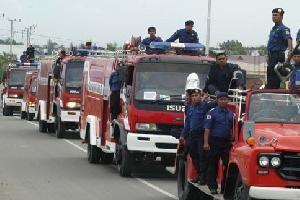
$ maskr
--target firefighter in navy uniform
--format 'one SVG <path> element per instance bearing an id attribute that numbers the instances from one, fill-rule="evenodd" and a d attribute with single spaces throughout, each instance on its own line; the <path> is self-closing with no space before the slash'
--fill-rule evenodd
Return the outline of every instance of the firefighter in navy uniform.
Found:
<path id="1" fill-rule="evenodd" d="M 272 12 L 272 19 L 275 24 L 271 30 L 267 47 L 268 51 L 268 56 L 267 79 L 267 83 L 266 88 L 271 89 L 276 89 L 280 88 L 280 80 L 275 71 L 274 72 L 274 68 L 279 62 L 284 64 L 285 60 L 285 52 L 288 48 L 289 52 L 288 55 L 291 56 L 292 50 L 292 38 L 290 33 L 290 29 L 287 27 L 282 23 L 284 12 L 282 8 L 275 8 Z"/>
<path id="2" fill-rule="evenodd" d="M 296 48 L 293 52 L 293 56 L 292 58 L 294 62 L 294 69 L 291 75 L 290 79 L 291 87 L 294 88 L 300 88 L 300 85 L 297 85 L 296 82 L 299 81 L 300 77 L 300 47 Z"/>
<path id="3" fill-rule="evenodd" d="M 109 80 L 109 84 L 111 92 L 110 97 L 110 105 L 111 121 L 115 119 L 117 119 L 118 115 L 119 114 L 121 110 L 120 105 L 120 95 L 121 83 L 119 74 L 118 69 L 119 67 L 117 66 L 116 70 L 112 73 Z"/>
<path id="4" fill-rule="evenodd" d="M 223 175 L 222 186 L 224 185 L 225 176 L 227 171 L 227 167 L 229 160 L 229 151 L 231 147 L 231 143 L 233 123 L 233 113 L 226 108 L 229 100 L 228 98 L 228 94 L 224 92 L 219 92 L 217 95 L 218 106 L 207 113 L 204 125 L 205 130 L 204 147 L 205 150 L 209 150 L 208 180 L 208 186 L 212 194 L 217 194 L 218 185 L 216 180 L 218 173 L 219 160 L 221 159 L 223 164 Z M 224 188 L 222 187 L 221 190 Z"/>
<path id="5" fill-rule="evenodd" d="M 209 73 L 206 82 L 205 86 L 204 91 L 209 93 L 210 94 L 215 95 L 217 91 L 218 92 L 228 92 L 228 89 L 232 88 L 236 88 L 243 89 L 244 87 L 243 83 L 245 77 L 243 77 L 245 75 L 241 75 L 242 77 L 240 77 L 234 81 L 233 80 L 235 71 L 239 71 L 241 70 L 239 66 L 235 64 L 227 63 L 227 56 L 225 52 L 220 52 L 216 54 L 216 63 L 211 65 Z"/>
<path id="6" fill-rule="evenodd" d="M 203 94 L 200 89 L 195 89 L 190 91 L 189 91 L 191 99 L 191 103 L 186 107 L 185 115 L 186 114 L 184 127 L 179 141 L 184 141 L 185 150 L 185 154 L 189 153 L 192 159 L 193 164 L 198 174 L 198 178 L 191 181 L 197 182 L 203 186 L 206 182 L 207 160 L 208 162 L 207 156 L 207 152 L 205 152 L 203 148 L 204 142 L 204 121 L 206 113 L 212 108 L 216 106 L 215 102 L 208 102 L 203 99 Z"/>
<path id="7" fill-rule="evenodd" d="M 65 50 L 61 50 L 59 56 L 55 62 L 55 64 L 53 70 L 54 79 L 55 87 L 55 96 L 57 97 L 59 93 L 59 92 L 58 89 L 59 91 L 58 82 L 59 82 L 62 69 L 62 61 L 66 56 L 66 52 Z"/>
<path id="8" fill-rule="evenodd" d="M 146 49 L 146 53 L 148 54 L 155 53 L 159 53 L 158 50 L 154 49 L 156 50 L 151 50 L 150 47 L 150 43 L 153 42 L 163 42 L 163 41 L 160 37 L 156 36 L 156 28 L 154 27 L 149 27 L 148 30 L 149 37 L 146 38 L 142 40 L 142 44 L 145 45 Z"/>

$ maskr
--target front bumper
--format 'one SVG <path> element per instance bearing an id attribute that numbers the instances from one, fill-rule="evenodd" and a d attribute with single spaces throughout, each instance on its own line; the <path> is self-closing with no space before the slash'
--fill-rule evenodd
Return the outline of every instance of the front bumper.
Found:
<path id="1" fill-rule="evenodd" d="M 22 103 L 22 99 L 12 98 L 5 98 L 4 102 L 6 106 L 8 106 L 21 107 Z"/>
<path id="2" fill-rule="evenodd" d="M 282 200 L 300 200 L 300 189 L 287 188 L 279 187 L 261 187 L 251 186 L 249 192 L 250 197 L 259 199 L 263 199 Z"/>
<path id="3" fill-rule="evenodd" d="M 129 132 L 127 135 L 127 146 L 128 150 L 133 151 L 147 152 L 156 153 L 175 153 L 177 152 L 177 148 L 178 140 L 175 138 L 171 136 L 167 135 L 144 134 L 132 133 Z"/>
<path id="4" fill-rule="evenodd" d="M 78 123 L 79 121 L 80 111 L 72 110 L 61 110 L 61 121 L 64 122 L 74 122 Z"/>

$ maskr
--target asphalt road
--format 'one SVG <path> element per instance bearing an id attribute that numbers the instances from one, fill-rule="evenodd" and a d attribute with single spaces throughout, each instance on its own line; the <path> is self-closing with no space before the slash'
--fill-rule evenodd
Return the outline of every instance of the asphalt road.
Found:
<path id="1" fill-rule="evenodd" d="M 16 115 L 12 117 L 5 117 L 0 114 L 0 200 L 96 200 L 170 200 L 177 199 L 176 180 L 173 176 L 160 167 L 145 166 L 138 169 L 136 174 L 130 178 L 124 178 L 120 177 L 115 166 L 111 165 L 96 165 L 88 163 L 86 156 L 86 146 L 80 143 L 79 136 L 73 133 L 68 135 L 68 139 L 58 139 L 52 134 L 42 134 L 38 132 L 38 127 L 36 122 L 29 122 L 22 120 Z"/>

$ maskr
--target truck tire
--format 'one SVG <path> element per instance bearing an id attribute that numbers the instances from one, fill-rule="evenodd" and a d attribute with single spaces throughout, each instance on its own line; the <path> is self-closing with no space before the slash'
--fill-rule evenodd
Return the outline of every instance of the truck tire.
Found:
<path id="1" fill-rule="evenodd" d="M 254 200 L 254 199 L 249 197 L 249 186 L 245 185 L 242 181 L 241 175 L 239 174 L 238 174 L 235 185 L 234 190 L 234 195 L 233 200 L 241 200 L 239 199 L 248 200 Z"/>
<path id="2" fill-rule="evenodd" d="M 56 119 L 56 123 L 55 128 L 56 126 L 56 137 L 59 138 L 64 138 L 65 132 L 65 128 L 63 122 L 62 122 L 60 117 L 57 116 L 55 119 Z"/>
<path id="3" fill-rule="evenodd" d="M 48 131 L 48 133 L 55 133 L 56 129 L 55 131 L 55 124 L 53 123 L 48 123 L 47 127 Z"/>
<path id="4" fill-rule="evenodd" d="M 112 163 L 114 158 L 114 154 L 110 153 L 105 153 L 102 151 L 101 150 L 100 160 L 102 164 L 110 164 Z"/>
<path id="5" fill-rule="evenodd" d="M 22 111 L 21 112 L 21 119 L 26 119 L 27 113 L 28 112 Z"/>
<path id="6" fill-rule="evenodd" d="M 9 116 L 8 108 L 4 103 L 3 112 L 3 116 Z"/>
<path id="7" fill-rule="evenodd" d="M 177 183 L 177 187 L 179 200 L 204 200 L 206 199 L 204 195 L 200 190 L 190 183 L 188 182 L 187 177 L 187 167 L 185 159 L 181 158 L 179 161 L 178 166 Z"/>
<path id="8" fill-rule="evenodd" d="M 125 145 L 122 145 L 121 150 L 121 158 L 119 166 L 118 164 L 120 176 L 125 177 L 129 177 L 131 176 L 132 168 L 132 155 L 130 151 L 129 151 Z"/>
<path id="9" fill-rule="evenodd" d="M 42 120 L 39 118 L 39 132 L 44 133 L 48 132 L 47 131 L 47 122 Z"/>
<path id="10" fill-rule="evenodd" d="M 96 164 L 100 162 L 101 149 L 99 148 L 95 145 L 91 145 L 89 141 L 87 149 L 88 161 L 91 163 Z"/>
<path id="11" fill-rule="evenodd" d="M 29 121 L 33 121 L 33 120 L 35 116 L 35 114 L 33 113 L 27 113 L 27 120 Z"/>

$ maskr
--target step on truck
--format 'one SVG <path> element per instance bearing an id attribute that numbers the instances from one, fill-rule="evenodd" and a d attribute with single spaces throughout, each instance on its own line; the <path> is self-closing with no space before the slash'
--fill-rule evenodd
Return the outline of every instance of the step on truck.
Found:
<path id="1" fill-rule="evenodd" d="M 157 162 L 164 166 L 174 166 L 179 135 L 183 127 L 184 115 L 184 102 L 183 97 L 185 93 L 184 88 L 185 82 L 188 75 L 193 72 L 197 73 L 203 80 L 200 84 L 204 88 L 205 81 L 212 59 L 204 56 L 178 55 L 169 53 L 148 55 L 136 50 L 133 51 L 117 51 L 114 56 L 108 55 L 101 55 L 87 58 L 85 63 L 82 93 L 82 103 L 80 117 L 80 134 L 82 141 L 88 144 L 88 160 L 92 163 L 110 163 L 114 160 L 118 167 L 121 176 L 130 176 L 134 166 L 151 162 Z M 112 95 L 109 85 L 110 76 L 115 70 L 118 72 L 121 85 L 120 93 L 117 95 Z M 111 110 L 115 109 L 120 111 L 116 119 L 112 119 Z M 161 44 L 156 44 L 155 48 L 170 46 L 172 43 L 163 43 Z"/>
<path id="2" fill-rule="evenodd" d="M 3 80 L 4 88 L 2 92 L 2 101 L 3 115 L 6 116 L 12 116 L 15 110 L 16 111 L 21 111 L 21 107 L 23 98 L 23 92 L 25 81 L 25 76 L 27 72 L 37 70 L 38 63 L 22 63 L 20 64 L 10 64 L 4 74 Z"/>
<path id="3" fill-rule="evenodd" d="M 28 121 L 32 121 L 34 118 L 36 114 L 35 113 L 36 96 L 37 88 L 37 80 L 38 70 L 34 71 L 31 71 L 26 73 L 25 80 L 25 85 L 23 91 L 23 99 L 21 109 L 21 119 L 27 119 Z"/>
<path id="4" fill-rule="evenodd" d="M 300 200 L 300 167 L 299 163 L 300 157 L 300 106 L 300 98 L 299 91 L 295 90 L 258 90 L 240 91 L 236 90 L 234 95 L 231 96 L 233 101 L 229 104 L 228 108 L 235 113 L 232 143 L 227 171 L 225 175 L 219 170 L 219 190 L 221 187 L 222 177 L 226 177 L 223 194 L 220 190 L 218 195 L 211 195 L 207 186 L 201 186 L 190 181 L 196 178 L 197 176 L 190 157 L 184 158 L 182 155 L 182 146 L 178 148 L 177 158 L 178 184 L 178 195 L 180 200 L 199 200 L 216 199 L 239 200 L 263 199 L 280 200 Z M 221 162 L 219 168 L 222 169 Z"/>

